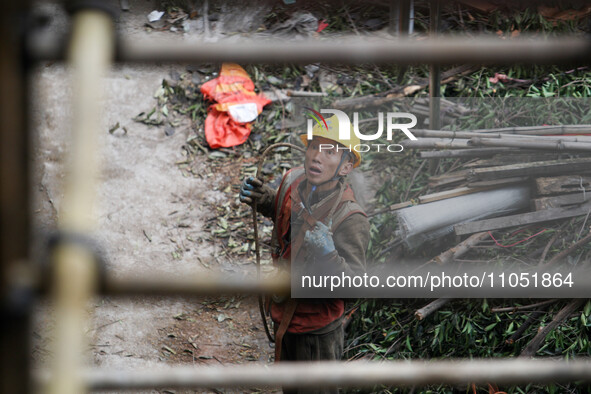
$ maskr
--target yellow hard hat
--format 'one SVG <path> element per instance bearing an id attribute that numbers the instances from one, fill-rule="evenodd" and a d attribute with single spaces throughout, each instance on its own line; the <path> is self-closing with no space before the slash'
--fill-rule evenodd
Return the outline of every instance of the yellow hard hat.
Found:
<path id="1" fill-rule="evenodd" d="M 339 138 L 339 122 L 337 116 L 335 115 L 325 120 L 326 124 L 322 121 L 313 126 L 312 135 L 325 138 L 339 143 L 346 147 L 348 147 L 351 153 L 353 153 L 355 157 L 355 161 L 353 165 L 354 168 L 359 166 L 361 162 L 361 154 L 353 148 L 360 144 L 360 140 L 354 132 L 352 123 L 351 125 L 350 134 L 350 139 L 343 139 Z M 307 148 L 308 145 L 307 134 L 301 134 L 300 139 Z"/>

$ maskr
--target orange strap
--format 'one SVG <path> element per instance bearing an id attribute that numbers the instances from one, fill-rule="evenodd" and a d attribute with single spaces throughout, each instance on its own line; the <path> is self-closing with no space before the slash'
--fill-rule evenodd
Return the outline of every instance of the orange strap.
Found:
<path id="1" fill-rule="evenodd" d="M 296 309 L 298 302 L 297 300 L 289 298 L 286 302 L 281 321 L 276 331 L 275 336 L 275 362 L 279 362 L 281 359 L 282 342 L 285 334 L 286 333 Z"/>

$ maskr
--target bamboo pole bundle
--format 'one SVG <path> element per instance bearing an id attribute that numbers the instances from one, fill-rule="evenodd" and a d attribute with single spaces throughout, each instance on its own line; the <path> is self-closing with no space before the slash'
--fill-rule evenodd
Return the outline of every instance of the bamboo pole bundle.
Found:
<path id="1" fill-rule="evenodd" d="M 493 139 L 495 138 L 502 139 L 502 138 L 516 140 L 514 139 L 531 140 L 567 141 L 574 142 L 591 142 L 591 135 L 541 135 L 521 134 L 517 134 L 494 132 L 483 134 L 482 132 L 474 131 L 452 131 L 438 130 L 416 129 L 412 129 L 412 133 L 416 136 L 435 138 L 468 139 L 476 137 L 482 138 Z"/>

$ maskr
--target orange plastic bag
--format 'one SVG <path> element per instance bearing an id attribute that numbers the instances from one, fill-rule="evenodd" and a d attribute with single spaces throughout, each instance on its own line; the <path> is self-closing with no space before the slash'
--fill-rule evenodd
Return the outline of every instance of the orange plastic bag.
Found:
<path id="1" fill-rule="evenodd" d="M 204 83 L 200 89 L 206 98 L 215 102 L 210 108 L 205 123 L 205 136 L 210 148 L 229 147 L 239 145 L 245 142 L 250 134 L 251 128 L 250 124 L 262 111 L 263 107 L 272 101 L 254 92 L 254 84 L 243 68 L 236 64 L 223 63 L 219 77 Z"/>

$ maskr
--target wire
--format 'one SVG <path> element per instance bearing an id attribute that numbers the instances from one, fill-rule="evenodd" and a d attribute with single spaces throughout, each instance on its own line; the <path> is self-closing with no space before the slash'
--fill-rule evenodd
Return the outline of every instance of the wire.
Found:
<path id="1" fill-rule="evenodd" d="M 549 229 L 543 229 L 537 233 L 530 236 L 526 238 L 514 243 L 510 245 L 501 245 L 494 237 L 491 232 L 492 231 L 488 231 L 488 233 L 498 247 L 508 248 L 516 245 L 526 241 L 542 233 L 547 231 Z"/>

